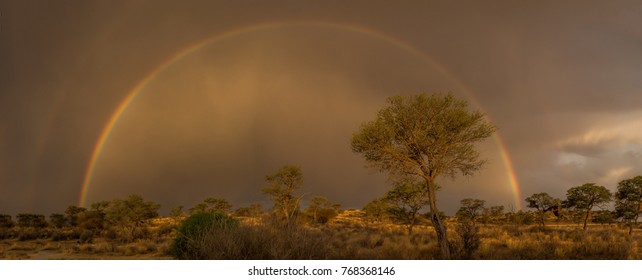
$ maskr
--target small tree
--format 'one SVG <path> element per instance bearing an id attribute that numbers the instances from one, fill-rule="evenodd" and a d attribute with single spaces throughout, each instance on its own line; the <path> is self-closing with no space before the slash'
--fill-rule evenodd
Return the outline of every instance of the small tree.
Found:
<path id="1" fill-rule="evenodd" d="M 384 197 L 389 206 L 388 208 L 388 212 L 392 217 L 406 225 L 408 234 L 412 234 L 412 231 L 417 221 L 417 217 L 420 210 L 424 208 L 428 203 L 428 192 L 425 184 L 414 184 L 407 183 L 396 185 L 392 190 L 388 191 Z"/>
<path id="2" fill-rule="evenodd" d="M 592 221 L 595 223 L 604 224 L 612 224 L 614 221 L 614 217 L 612 212 L 607 210 L 599 210 L 601 211 L 596 211 L 593 215 Z"/>
<path id="3" fill-rule="evenodd" d="M 377 198 L 365 205 L 362 209 L 367 217 L 372 220 L 377 221 L 381 221 L 388 216 L 388 204 L 385 198 Z"/>
<path id="4" fill-rule="evenodd" d="M 189 209 L 189 213 L 191 214 L 207 212 L 211 213 L 220 212 L 224 214 L 230 214 L 232 206 L 229 201 L 223 198 L 215 197 L 210 197 L 205 199 L 202 203 L 200 203 Z"/>
<path id="5" fill-rule="evenodd" d="M 262 192 L 267 195 L 274 203 L 274 210 L 276 214 L 284 218 L 287 225 L 291 225 L 294 221 L 295 216 L 299 210 L 299 202 L 302 197 L 301 196 L 297 197 L 294 193 L 299 189 L 300 189 L 303 183 L 303 176 L 300 167 L 295 165 L 287 165 L 278 170 L 276 173 L 266 176 L 266 180 L 269 184 L 269 186 L 262 189 Z"/>
<path id="6" fill-rule="evenodd" d="M 488 216 L 491 222 L 497 223 L 502 221 L 504 216 L 504 209 L 505 209 L 503 205 L 495 205 L 497 206 L 492 206 L 484 211 Z"/>
<path id="7" fill-rule="evenodd" d="M 144 226 L 147 221 L 158 216 L 158 210 L 161 206 L 157 203 L 145 200 L 139 195 L 131 195 L 125 200 L 116 199 L 110 202 L 108 207 L 105 209 L 106 219 L 110 224 L 119 226 L 127 233 L 130 240 L 134 240 L 136 228 L 137 229 Z"/>
<path id="8" fill-rule="evenodd" d="M 545 213 L 551 209 L 561 204 L 561 201 L 552 197 L 547 193 L 543 192 L 544 193 L 537 193 L 530 196 L 524 200 L 528 203 L 527 207 L 536 209 L 539 215 L 541 224 L 544 229 L 545 227 Z"/>
<path id="9" fill-rule="evenodd" d="M 629 225 L 629 234 L 632 234 L 633 225 L 637 224 L 637 221 L 642 211 L 642 176 L 637 176 L 633 178 L 624 180 L 618 183 L 617 190 L 615 196 L 616 200 L 615 207 L 615 213 L 616 217 L 620 218 Z"/>
<path id="10" fill-rule="evenodd" d="M 56 228 L 62 228 L 66 226 L 67 226 L 68 222 L 66 216 L 62 214 L 56 213 L 49 215 L 49 221 L 51 225 L 52 226 Z"/>
<path id="11" fill-rule="evenodd" d="M 310 204 L 306 210 L 307 214 L 311 218 L 313 222 L 322 224 L 326 223 L 336 216 L 337 216 L 338 212 L 337 212 L 339 205 L 330 203 L 326 197 L 320 196 L 316 196 L 311 199 Z"/>
<path id="12" fill-rule="evenodd" d="M 67 219 L 69 223 L 72 227 L 74 227 L 78 225 L 78 220 L 79 214 L 86 211 L 87 209 L 83 207 L 73 206 L 73 205 L 66 208 L 65 213 L 67 215 Z"/>
<path id="13" fill-rule="evenodd" d="M 571 188 L 567 191 L 567 198 L 564 202 L 565 206 L 569 208 L 574 208 L 585 212 L 583 230 L 586 230 L 591 211 L 594 206 L 600 207 L 611 200 L 611 192 L 603 186 L 599 186 L 592 183 L 589 183 Z"/>
<path id="14" fill-rule="evenodd" d="M 105 214 L 100 212 L 96 210 L 90 210 L 80 213 L 78 219 L 78 226 L 79 228 L 92 231 L 92 233 L 95 231 L 102 230 L 104 227 L 105 218 Z"/>
<path id="15" fill-rule="evenodd" d="M 437 179 L 441 176 L 455 178 L 457 174 L 471 175 L 482 167 L 485 161 L 480 159 L 474 144 L 490 137 L 497 128 L 488 122 L 483 113 L 477 111 L 469 112 L 467 101 L 456 99 L 451 93 L 445 96 L 438 94 L 421 94 L 408 97 L 396 96 L 388 98 L 388 106 L 378 112 L 375 120 L 365 123 L 352 137 L 351 146 L 353 151 L 362 154 L 370 166 L 387 172 L 392 181 L 421 182 L 426 183 L 431 218 L 443 258 L 450 259 L 446 225 L 442 222 L 436 202 Z"/>
<path id="16" fill-rule="evenodd" d="M 457 211 L 456 215 L 459 221 L 458 228 L 458 233 L 462 243 L 463 254 L 463 258 L 467 259 L 471 259 L 475 250 L 477 250 L 481 243 L 481 240 L 479 236 L 479 228 L 476 224 L 476 219 L 481 215 L 485 208 L 484 207 L 485 201 L 483 200 L 468 198 L 461 200 L 461 208 Z"/>
<path id="17" fill-rule="evenodd" d="M 92 203 L 89 210 L 97 212 L 98 214 L 104 218 L 106 214 L 105 211 L 108 207 L 110 203 L 110 201 L 99 201 L 101 202 Z"/>
<path id="18" fill-rule="evenodd" d="M 485 200 L 467 198 L 460 201 L 461 206 L 456 213 L 457 218 L 461 220 L 469 220 L 474 222 L 482 213 L 484 209 Z"/>
<path id="19" fill-rule="evenodd" d="M 248 217 L 257 217 L 263 212 L 262 207 L 262 205 L 258 203 L 254 203 L 247 207 L 241 207 L 236 210 L 235 213 L 237 216 Z"/>
<path id="20" fill-rule="evenodd" d="M 175 220 L 177 222 L 184 218 L 186 215 L 184 211 L 184 206 L 180 205 L 171 209 L 169 213 L 169 216 Z"/>
<path id="21" fill-rule="evenodd" d="M 47 223 L 44 215 L 38 214 L 25 213 L 21 213 L 16 216 L 18 224 L 21 227 L 46 228 L 48 224 Z"/>

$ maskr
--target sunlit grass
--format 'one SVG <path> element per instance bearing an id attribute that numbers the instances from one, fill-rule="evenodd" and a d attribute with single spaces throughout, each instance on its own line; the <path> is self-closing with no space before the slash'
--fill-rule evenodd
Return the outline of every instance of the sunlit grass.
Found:
<path id="1" fill-rule="evenodd" d="M 201 250 L 198 258 L 218 259 L 436 259 L 440 257 L 436 236 L 428 220 L 423 220 L 409 235 L 405 226 L 385 222 L 368 220 L 360 210 L 345 210 L 338 217 L 324 225 L 314 225 L 303 223 L 290 227 L 275 226 L 267 216 L 241 219 L 239 227 L 209 232 L 198 239 L 194 250 Z M 469 255 L 464 255 L 456 221 L 451 219 L 447 221 L 448 233 L 454 258 L 491 259 L 503 260 L 526 259 L 642 259 L 642 231 L 638 225 L 630 236 L 627 228 L 614 225 L 592 225 L 584 232 L 578 224 L 564 223 L 552 223 L 544 229 L 537 225 L 493 224 L 477 224 L 480 246 Z M 104 229 L 88 242 L 82 244 L 72 229 L 42 230 L 30 229 L 23 231 L 14 227 L 0 242 L 0 259 L 171 259 L 170 247 L 175 236 L 176 219 L 156 219 L 137 234 L 135 241 L 128 241 L 109 234 L 118 232 L 111 229 Z M 21 240 L 20 235 L 28 234 L 29 238 Z"/>

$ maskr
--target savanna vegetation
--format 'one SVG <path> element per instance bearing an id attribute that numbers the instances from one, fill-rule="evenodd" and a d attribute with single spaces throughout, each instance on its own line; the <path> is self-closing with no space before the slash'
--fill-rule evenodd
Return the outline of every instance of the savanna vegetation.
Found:
<path id="1" fill-rule="evenodd" d="M 349 142 L 354 152 L 363 155 L 368 165 L 388 174 L 391 187 L 360 209 L 344 209 L 321 194 L 306 194 L 303 169 L 297 165 L 287 165 L 265 176 L 265 185 L 256 187 L 273 203 L 266 208 L 257 203 L 236 208 L 224 197 L 211 196 L 188 208 L 176 205 L 165 217 L 159 214 L 160 205 L 137 195 L 92 204 L 89 208 L 70 206 L 48 216 L 31 213 L 0 215 L 0 258 L 7 259 L 642 259 L 642 230 L 637 222 L 642 208 L 642 175 L 621 181 L 613 194 L 607 187 L 589 183 L 568 188 L 565 198 L 556 198 L 544 192 L 534 193 L 525 199 L 529 211 L 507 211 L 503 205 L 487 205 L 483 199 L 462 197 L 459 209 L 453 216 L 446 216 L 437 206 L 437 193 L 443 186 L 437 185 L 436 180 L 442 177 L 468 176 L 482 168 L 484 161 L 476 150 L 474 144 L 492 135 L 496 128 L 479 112 L 469 112 L 466 103 L 449 95 L 423 95 L 407 97 L 392 97 L 373 121 L 363 124 Z"/>

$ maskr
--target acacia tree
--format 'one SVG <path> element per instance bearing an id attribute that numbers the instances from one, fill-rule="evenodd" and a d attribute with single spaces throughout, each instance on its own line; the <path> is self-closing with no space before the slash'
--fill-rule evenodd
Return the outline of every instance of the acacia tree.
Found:
<path id="1" fill-rule="evenodd" d="M 131 195 L 125 200 L 117 199 L 111 201 L 105 210 L 105 218 L 110 224 L 119 226 L 127 233 L 130 240 L 135 239 L 135 232 L 137 228 L 144 226 L 147 221 L 158 216 L 158 210 L 160 206 L 158 203 L 144 200 L 140 195 Z"/>
<path id="2" fill-rule="evenodd" d="M 223 198 L 215 197 L 209 197 L 202 202 L 197 204 L 188 210 L 190 214 L 207 212 L 211 213 L 220 212 L 226 214 L 231 213 L 232 204 L 227 200 Z"/>
<path id="3" fill-rule="evenodd" d="M 618 218 L 622 218 L 629 226 L 629 234 L 632 234 L 633 225 L 637 223 L 639 216 L 642 211 L 642 176 L 637 176 L 633 178 L 624 180 L 618 183 L 617 190 L 615 197 L 616 201 L 615 208 L 615 213 Z"/>
<path id="4" fill-rule="evenodd" d="M 376 198 L 370 202 L 365 205 L 362 209 L 367 217 L 372 220 L 376 221 L 380 221 L 387 216 L 388 212 L 388 204 L 385 198 Z"/>
<path id="5" fill-rule="evenodd" d="M 389 206 L 388 211 L 392 216 L 401 221 L 406 225 L 409 234 L 411 234 L 413 228 L 416 223 L 418 212 L 428 204 L 428 196 L 425 184 L 411 184 L 407 183 L 405 184 L 398 184 L 391 190 L 386 193 L 385 198 Z"/>
<path id="6" fill-rule="evenodd" d="M 55 228 L 62 228 L 66 226 L 67 224 L 67 220 L 65 216 L 65 215 L 58 213 L 54 213 L 49 216 L 49 224 Z"/>
<path id="7" fill-rule="evenodd" d="M 70 225 L 70 226 L 74 227 L 78 226 L 78 219 L 81 214 L 88 210 L 85 208 L 72 205 L 66 208 L 65 213 L 67 215 L 67 219 Z"/>
<path id="8" fill-rule="evenodd" d="M 310 203 L 306 211 L 314 223 L 326 224 L 331 219 L 338 215 L 339 204 L 332 204 L 326 197 L 320 196 L 314 196 L 310 201 Z"/>
<path id="9" fill-rule="evenodd" d="M 591 211 L 594 206 L 599 207 L 607 203 L 611 200 L 611 194 L 609 190 L 603 186 L 599 186 L 593 183 L 588 183 L 571 188 L 567 192 L 567 197 L 564 203 L 566 207 L 578 209 L 586 212 L 583 226 L 583 230 L 586 230 L 587 226 L 587 222 L 590 216 Z"/>
<path id="10" fill-rule="evenodd" d="M 484 204 L 485 204 L 485 200 L 467 198 L 462 200 L 461 201 L 461 206 L 456 215 L 460 223 L 457 225 L 457 233 L 458 233 L 462 243 L 463 257 L 465 259 L 471 259 L 473 255 L 474 251 L 478 249 L 481 243 L 481 239 L 479 235 L 479 228 L 476 224 L 477 217 L 480 216 L 485 209 Z"/>
<path id="11" fill-rule="evenodd" d="M 266 176 L 266 180 L 270 185 L 262 189 L 262 192 L 269 196 L 274 203 L 274 210 L 285 218 L 286 224 L 289 225 L 293 222 L 293 218 L 299 209 L 299 202 L 302 197 L 297 197 L 293 194 L 296 190 L 300 189 L 303 183 L 303 176 L 300 167 L 296 165 L 287 165 L 278 170 L 276 173 Z"/>
<path id="12" fill-rule="evenodd" d="M 47 226 L 48 225 L 46 221 L 45 216 L 40 214 L 22 213 L 16 215 L 18 225 L 21 227 L 26 227 L 43 228 Z"/>
<path id="13" fill-rule="evenodd" d="M 450 259 L 446 227 L 440 216 L 436 201 L 437 178 L 444 176 L 454 179 L 457 174 L 471 175 L 482 167 L 485 161 L 480 159 L 479 153 L 475 148 L 474 144 L 488 138 L 496 129 L 480 111 L 469 112 L 467 102 L 456 98 L 451 94 L 446 95 L 436 94 L 420 94 L 408 97 L 396 96 L 388 98 L 388 105 L 379 111 L 374 120 L 363 124 L 357 132 L 353 134 L 351 141 L 352 150 L 363 155 L 370 166 L 389 173 L 390 180 L 409 181 L 413 183 L 424 182 L 427 187 L 429 205 L 432 223 L 435 229 L 443 258 Z"/>
<path id="14" fill-rule="evenodd" d="M 546 212 L 555 207 L 561 204 L 561 201 L 552 197 L 548 194 L 544 192 L 540 193 L 537 193 L 530 196 L 524 200 L 528 203 L 527 207 L 536 209 L 540 217 L 540 221 L 543 228 L 545 228 L 545 223 L 544 216 Z"/>
<path id="15" fill-rule="evenodd" d="M 478 199 L 467 198 L 460 201 L 461 205 L 460 209 L 456 212 L 456 216 L 461 220 L 469 220 L 474 223 L 477 217 L 480 216 L 485 208 L 484 207 L 485 201 Z"/>

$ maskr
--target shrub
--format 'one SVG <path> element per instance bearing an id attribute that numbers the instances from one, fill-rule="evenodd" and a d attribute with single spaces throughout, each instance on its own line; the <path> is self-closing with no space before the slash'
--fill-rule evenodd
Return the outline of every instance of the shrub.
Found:
<path id="1" fill-rule="evenodd" d="M 470 220 L 464 220 L 458 224 L 456 228 L 460 243 L 460 246 L 457 250 L 461 258 L 466 259 L 473 259 L 473 253 L 480 247 L 481 243 L 481 239 L 479 233 L 479 227 L 474 223 Z"/>
<path id="2" fill-rule="evenodd" d="M 92 243 L 94 234 L 95 233 L 91 230 L 85 229 L 82 233 L 79 238 L 79 242 L 82 244 L 87 243 Z"/>
<path id="3" fill-rule="evenodd" d="M 25 213 L 21 213 L 17 215 L 18 226 L 23 227 L 43 228 L 47 226 L 47 223 L 44 215 L 36 214 Z"/>
<path id="4" fill-rule="evenodd" d="M 15 224 L 12 220 L 12 215 L 0 214 L 0 228 L 10 228 L 14 226 Z"/>
<path id="5" fill-rule="evenodd" d="M 201 212 L 192 215 L 183 221 L 179 226 L 177 230 L 177 235 L 173 241 L 169 252 L 177 259 L 203 259 L 204 257 L 200 251 L 195 246 L 195 241 L 201 239 L 206 233 L 212 229 L 224 229 L 238 227 L 238 222 L 234 219 L 222 213 L 218 213 Z"/>
<path id="6" fill-rule="evenodd" d="M 592 221 L 595 223 L 606 224 L 610 224 L 614 222 L 615 222 L 615 220 L 611 212 L 607 211 L 597 211 L 593 216 L 593 217 Z"/>
<path id="7" fill-rule="evenodd" d="M 65 216 L 66 215 L 55 213 L 49 216 L 50 225 L 55 228 L 61 228 L 67 225 L 67 220 Z"/>

